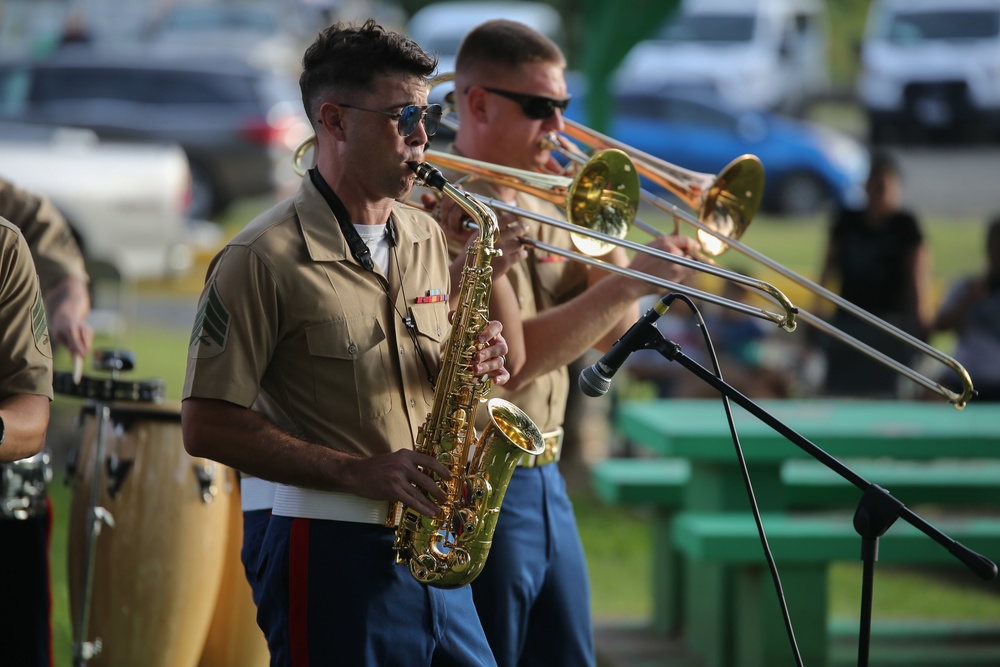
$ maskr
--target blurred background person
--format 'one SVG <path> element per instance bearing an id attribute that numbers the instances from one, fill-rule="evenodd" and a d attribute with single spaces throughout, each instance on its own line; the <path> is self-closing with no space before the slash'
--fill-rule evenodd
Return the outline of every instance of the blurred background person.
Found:
<path id="1" fill-rule="evenodd" d="M 53 379 L 49 336 L 80 360 L 88 354 L 93 340 L 93 330 L 86 320 L 90 310 L 89 281 L 82 254 L 66 221 L 47 198 L 19 188 L 0 176 L 0 216 L 12 222 L 23 234 L 24 258 L 30 263 L 32 278 L 36 272 L 41 296 L 37 303 L 39 310 L 30 314 L 48 321 L 48 331 L 44 332 L 44 346 L 48 358 L 42 393 L 51 400 Z M 38 455 L 19 465 L 30 466 L 34 494 L 43 493 L 15 518 L 4 516 L 0 521 L 0 539 L 5 544 L 18 544 L 15 556 L 21 565 L 14 568 L 2 567 L 0 587 L 10 599 L 27 601 L 13 606 L 20 613 L 0 620 L 0 642 L 11 665 L 50 665 L 52 644 L 49 557 L 50 538 L 53 522 L 52 505 L 43 489 L 37 488 L 41 470 L 49 465 L 47 458 Z M 5 305 L 2 319 L 8 332 L 15 332 L 16 313 L 8 313 Z M 44 404 L 45 419 L 38 442 L 40 449 L 48 420 L 48 400 Z M 36 330 L 35 343 L 41 344 L 40 333 Z M 4 460 L 3 453 L 5 446 L 0 446 L 0 460 Z M 7 357 L 5 349 L 4 360 L 13 360 L 19 357 Z M 8 257 L 2 261 L 6 271 Z M 12 656 L 7 650 L 14 645 Z"/>
<path id="2" fill-rule="evenodd" d="M 93 329 L 87 321 L 91 305 L 89 290 L 89 279 L 81 251 L 66 220 L 46 197 L 21 189 L 0 175 L 0 214 L 19 228 L 27 243 L 40 281 L 49 323 L 50 334 L 56 343 L 65 346 L 72 355 L 84 357 L 89 353 L 93 340 Z"/>
<path id="3" fill-rule="evenodd" d="M 954 331 L 958 338 L 953 357 L 970 371 L 974 386 L 978 394 L 975 401 L 1000 401 L 1000 217 L 996 217 L 988 226 L 986 237 L 986 269 L 981 273 L 968 276 L 956 283 L 949 291 L 933 323 L 934 331 Z M 941 382 L 957 391 L 961 389 L 956 382 L 953 373 Z"/>
<path id="4" fill-rule="evenodd" d="M 842 209 L 837 212 L 831 227 L 819 283 L 857 306 L 920 339 L 925 339 L 930 324 L 928 294 L 930 274 L 930 255 L 917 216 L 902 207 L 902 178 L 898 164 L 889 154 L 880 152 L 873 155 L 866 185 L 867 205 L 861 210 Z M 854 349 L 828 336 L 819 341 L 826 358 L 826 372 L 823 390 L 829 396 L 862 396 L 884 398 L 900 398 L 900 375 Z M 908 366 L 916 354 L 912 347 L 839 309 L 832 316 L 831 323 L 839 329 Z"/>
<path id="5" fill-rule="evenodd" d="M 18 478 L 29 470 L 25 461 L 13 462 L 35 456 L 42 449 L 49 419 L 49 404 L 52 398 L 52 358 L 40 289 L 26 241 L 14 225 L 0 217 L 0 320 L 5 324 L 0 355 L 0 466 L 5 485 L 18 485 Z M 0 607 L 0 642 L 3 664 L 24 667 L 52 667 L 51 598 L 49 588 L 48 537 L 51 524 L 48 499 L 33 494 L 29 499 L 26 489 L 4 489 L 0 517 L 0 587 L 4 600 Z M 45 505 L 36 511 L 38 500 Z"/>

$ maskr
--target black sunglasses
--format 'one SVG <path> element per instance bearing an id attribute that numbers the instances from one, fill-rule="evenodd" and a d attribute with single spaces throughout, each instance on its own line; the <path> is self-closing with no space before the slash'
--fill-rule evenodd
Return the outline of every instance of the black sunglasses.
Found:
<path id="1" fill-rule="evenodd" d="M 563 113 L 567 108 L 571 100 L 569 96 L 562 99 L 555 99 L 547 97 L 513 92 L 506 90 L 487 87 L 483 87 L 486 91 L 509 99 L 519 104 L 527 117 L 536 120 L 544 120 L 550 118 L 558 108 Z"/>
<path id="2" fill-rule="evenodd" d="M 423 121 L 426 134 L 431 137 L 437 132 L 444 110 L 440 104 L 433 104 L 423 107 L 415 105 L 406 106 L 398 113 L 369 109 L 341 103 L 337 105 L 346 108 L 382 114 L 397 121 L 397 130 L 400 136 L 408 137 L 416 131 L 419 123 Z"/>

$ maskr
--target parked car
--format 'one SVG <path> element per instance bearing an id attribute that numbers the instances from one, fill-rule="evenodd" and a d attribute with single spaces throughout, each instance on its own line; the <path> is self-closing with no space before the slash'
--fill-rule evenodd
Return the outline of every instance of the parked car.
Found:
<path id="1" fill-rule="evenodd" d="M 148 27 L 146 37 L 150 49 L 171 53 L 180 48 L 209 57 L 221 53 L 244 57 L 252 64 L 263 69 L 271 68 L 287 76 L 298 75 L 303 51 L 315 35 L 297 11 L 278 7 L 273 4 L 224 4 L 182 3 L 174 5 Z"/>
<path id="2" fill-rule="evenodd" d="M 93 129 L 103 139 L 175 143 L 185 150 L 193 177 L 191 215 L 203 219 L 219 212 L 236 198 L 273 193 L 282 175 L 290 176 L 288 165 L 295 146 L 310 132 L 297 87 L 288 79 L 236 59 L 156 56 L 147 52 L 77 49 L 40 59 L 25 58 L 0 62 L 0 119 Z"/>
<path id="3" fill-rule="evenodd" d="M 685 169 L 715 175 L 737 156 L 749 153 L 759 157 L 764 167 L 766 181 L 762 207 L 767 211 L 784 214 L 816 213 L 831 202 L 844 206 L 858 206 L 864 202 L 863 184 L 868 170 L 868 151 L 855 139 L 828 128 L 769 112 L 735 107 L 714 96 L 644 91 L 620 91 L 615 97 L 615 110 L 608 134 L 622 142 Z M 585 123 L 585 104 L 575 98 L 567 116 Z"/>
<path id="4" fill-rule="evenodd" d="M 652 38 L 639 42 L 629 52 L 615 73 L 615 86 L 632 89 L 642 86 L 655 89 L 668 85 L 675 89 L 701 90 L 717 94 L 730 102 L 757 108 L 798 113 L 813 95 L 823 92 L 829 85 L 827 54 L 828 37 L 824 4 L 816 0 L 683 0 L 676 12 L 670 15 Z"/>
<path id="5" fill-rule="evenodd" d="M 862 68 L 857 85 L 858 96 L 869 116 L 870 138 L 874 143 L 932 135 L 951 137 L 963 134 L 1000 134 L 1000 0 L 876 0 L 871 6 L 861 53 Z"/>
<path id="6" fill-rule="evenodd" d="M 0 175 L 18 187 L 47 196 L 67 220 L 80 245 L 92 275 L 127 279 L 162 278 L 183 274 L 192 266 L 187 210 L 190 193 L 190 173 L 184 151 L 176 145 L 104 142 L 99 140 L 93 131 L 73 128 L 57 128 L 0 123 Z"/>

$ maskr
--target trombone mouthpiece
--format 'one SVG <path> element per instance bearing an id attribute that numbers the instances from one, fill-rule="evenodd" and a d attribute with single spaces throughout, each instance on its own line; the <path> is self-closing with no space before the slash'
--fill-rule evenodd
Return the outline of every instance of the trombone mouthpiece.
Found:
<path id="1" fill-rule="evenodd" d="M 414 171 L 418 178 L 431 187 L 440 190 L 448 183 L 440 170 L 427 163 L 407 162 L 407 165 Z"/>

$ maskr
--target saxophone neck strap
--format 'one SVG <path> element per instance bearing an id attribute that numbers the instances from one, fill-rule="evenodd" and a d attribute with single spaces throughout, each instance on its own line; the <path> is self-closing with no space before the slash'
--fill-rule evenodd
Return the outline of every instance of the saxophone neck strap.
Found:
<path id="1" fill-rule="evenodd" d="M 354 226 L 344 204 L 319 173 L 317 168 L 313 167 L 308 172 L 312 182 L 327 202 L 337 221 L 354 258 L 368 271 L 374 273 L 375 267 L 370 250 Z M 419 343 L 416 333 L 415 323 L 409 312 L 403 313 L 399 311 L 383 282 L 378 280 L 391 306 L 397 313 L 403 322 L 426 373 L 430 385 L 434 388 L 436 379 Z M 409 310 L 409 304 L 403 286 L 403 278 L 396 253 L 397 239 L 393 221 L 390 215 L 386 222 L 386 235 L 396 267 L 397 277 L 405 306 Z"/>
<path id="2" fill-rule="evenodd" d="M 355 228 L 346 207 L 336 194 L 319 173 L 317 168 L 313 167 L 309 171 L 310 179 L 328 204 L 337 221 L 354 258 L 368 271 L 374 272 L 374 263 L 370 250 Z M 386 222 L 386 233 L 390 247 L 394 249 L 397 243 L 393 220 L 390 216 Z"/>

